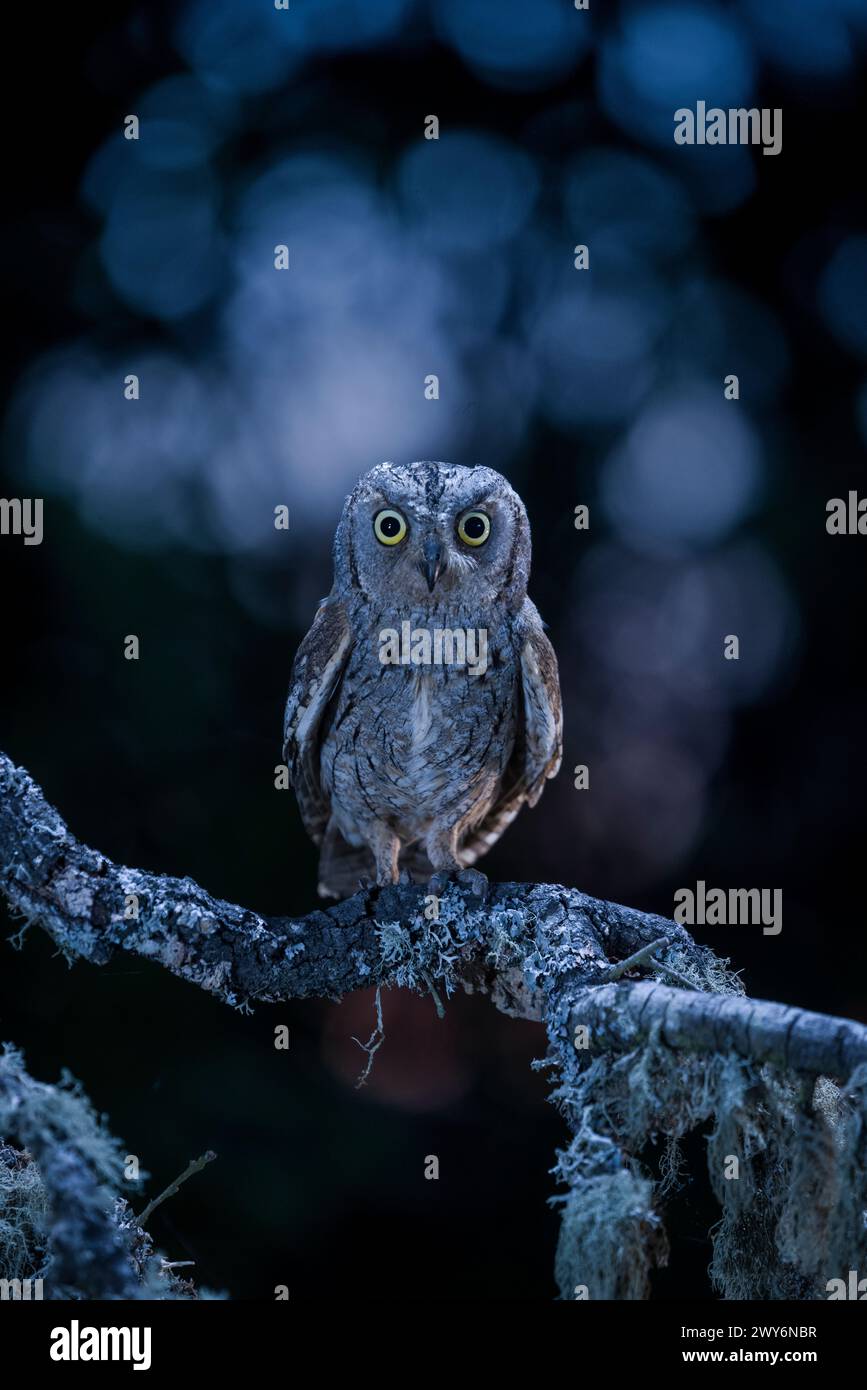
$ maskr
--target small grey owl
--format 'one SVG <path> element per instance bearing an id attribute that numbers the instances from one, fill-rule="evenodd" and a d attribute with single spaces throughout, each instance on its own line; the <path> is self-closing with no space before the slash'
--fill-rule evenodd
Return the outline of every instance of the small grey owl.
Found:
<path id="1" fill-rule="evenodd" d="M 429 881 L 438 893 L 452 875 L 484 894 L 485 876 L 469 867 L 494 844 L 525 802 L 534 805 L 561 762 L 562 716 L 556 657 L 527 593 L 531 539 L 525 507 L 503 476 L 490 469 L 420 461 L 407 466 L 384 463 L 367 472 L 346 501 L 334 543 L 334 585 L 297 652 L 285 714 L 284 754 L 306 829 L 320 848 L 319 894 L 341 898 L 355 891 L 363 877 L 386 885 L 407 876 Z"/>

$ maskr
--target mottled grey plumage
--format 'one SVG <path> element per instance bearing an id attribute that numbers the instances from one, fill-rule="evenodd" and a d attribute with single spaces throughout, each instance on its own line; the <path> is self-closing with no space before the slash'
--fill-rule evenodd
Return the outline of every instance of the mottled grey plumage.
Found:
<path id="1" fill-rule="evenodd" d="M 285 717 L 284 752 L 306 829 L 321 849 L 319 892 L 340 898 L 356 890 L 360 876 L 392 883 L 404 869 L 417 879 L 436 874 L 435 887 L 485 854 L 524 804 L 534 805 L 561 760 L 562 720 L 556 657 L 526 591 L 530 565 L 530 534 L 525 508 L 506 480 L 492 469 L 425 462 L 403 466 L 384 462 L 364 476 L 346 502 L 334 544 L 335 583 L 296 654 Z M 466 665 L 382 664 L 382 633 L 408 622 L 411 630 L 487 631 L 487 667 L 473 675 Z M 408 534 L 397 544 L 377 540 L 373 520 L 387 507 L 404 517 Z M 457 526 L 469 511 L 482 511 L 491 523 L 488 539 L 475 547 L 460 538 Z M 484 878 L 468 873 L 480 890 Z"/>

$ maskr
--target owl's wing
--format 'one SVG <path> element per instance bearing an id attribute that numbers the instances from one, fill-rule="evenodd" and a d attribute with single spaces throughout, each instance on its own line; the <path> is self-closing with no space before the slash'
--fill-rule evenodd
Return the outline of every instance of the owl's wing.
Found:
<path id="1" fill-rule="evenodd" d="M 344 673 L 351 646 L 351 633 L 345 608 L 339 600 L 329 597 L 319 606 L 312 626 L 300 645 L 293 664 L 285 712 L 283 753 L 305 827 L 316 844 L 321 842 L 330 815 L 330 805 L 320 781 L 320 758 L 323 717 Z"/>
<path id="2" fill-rule="evenodd" d="M 562 706 L 556 655 L 544 632 L 541 619 L 533 604 L 527 599 L 516 622 L 520 647 L 520 695 L 515 749 L 503 779 L 500 793 L 481 823 L 470 831 L 460 850 L 460 858 L 465 865 L 471 864 L 495 843 L 525 803 L 534 806 L 541 796 L 546 780 L 556 775 L 562 760 Z"/>

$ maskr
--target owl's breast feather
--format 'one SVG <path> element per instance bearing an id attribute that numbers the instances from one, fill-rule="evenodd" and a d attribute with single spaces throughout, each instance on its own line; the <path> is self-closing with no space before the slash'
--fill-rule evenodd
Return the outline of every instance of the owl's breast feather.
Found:
<path id="1" fill-rule="evenodd" d="M 346 830 L 357 828 L 374 815 L 397 825 L 405 839 L 422 835 L 433 820 L 463 819 L 483 796 L 486 800 L 510 761 L 517 724 L 518 671 L 510 649 L 494 651 L 494 659 L 482 675 L 472 676 L 462 667 L 383 664 L 367 655 L 356 656 L 355 670 L 347 673 L 333 723 L 322 750 L 322 770 L 335 809 Z"/>

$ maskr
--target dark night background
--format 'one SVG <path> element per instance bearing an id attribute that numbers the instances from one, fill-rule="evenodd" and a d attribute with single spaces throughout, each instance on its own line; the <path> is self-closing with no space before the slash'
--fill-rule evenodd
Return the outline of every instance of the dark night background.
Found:
<path id="1" fill-rule="evenodd" d="M 867 1021 L 867 936 L 863 927 L 865 538 L 826 535 L 825 501 L 867 487 L 867 234 L 862 200 L 867 7 L 859 1 L 604 6 L 380 3 L 381 30 L 353 3 L 298 6 L 315 17 L 284 55 L 268 26 L 294 23 L 291 11 L 216 3 L 56 7 L 7 20 L 7 51 L 19 85 L 2 88 L 5 180 L 2 495 L 45 497 L 45 542 L 0 541 L 4 657 L 0 746 L 35 777 L 78 837 L 123 863 L 194 878 L 215 894 L 267 913 L 300 914 L 315 906 L 315 858 L 290 795 L 273 789 L 290 658 L 330 580 L 330 538 L 353 479 L 382 458 L 436 457 L 500 467 L 525 498 L 535 539 L 532 590 L 559 655 L 566 713 L 565 766 L 534 812 L 525 812 L 483 864 L 492 878 L 559 881 L 666 916 L 680 885 L 783 888 L 783 933 L 698 927 L 695 934 L 741 968 L 750 994 Z M 441 1023 L 429 999 L 385 994 L 386 1039 L 366 1090 L 353 1089 L 373 1021 L 372 995 L 235 1012 L 139 960 L 69 968 L 35 929 L 19 951 L 0 947 L 0 1038 L 19 1044 L 35 1077 L 53 1081 L 68 1066 L 160 1189 L 207 1147 L 220 1158 L 156 1213 L 151 1230 L 169 1259 L 194 1260 L 196 1281 L 240 1299 L 348 1297 L 407 1299 L 551 1298 L 557 1222 L 548 1171 L 566 1131 L 546 1099 L 543 1028 L 499 1016 L 484 998 L 453 997 Z M 676 149 L 670 113 L 696 100 L 783 108 L 783 151 Z M 658 1297 L 708 1297 L 706 1231 L 716 1213 L 698 1164 L 672 1207 L 672 1265 L 654 1279 Z M 143 112 L 141 149 L 116 140 L 126 113 Z M 123 402 L 122 377 L 139 370 L 143 399 Z M 722 661 L 722 635 L 741 635 L 740 663 Z M 293 266 L 284 278 L 268 267 L 285 238 Z M 289 533 L 272 532 L 273 506 L 290 505 Z M 590 245 L 591 271 L 573 270 L 572 245 Z M 590 765 L 591 791 L 573 790 L 571 767 Z M 125 634 L 141 636 L 142 660 L 122 660 Z M 441 400 L 423 401 L 426 373 L 441 374 Z M 722 400 L 726 373 L 740 374 L 740 401 Z M 422 141 L 426 114 L 439 115 L 441 142 Z M 573 508 L 591 506 L 590 533 L 574 531 Z M 440 1156 L 440 1181 L 423 1180 L 425 1155 Z M 278 1023 L 290 1027 L 289 1053 L 272 1047 Z M 162 280 L 173 239 L 187 249 Z"/>

